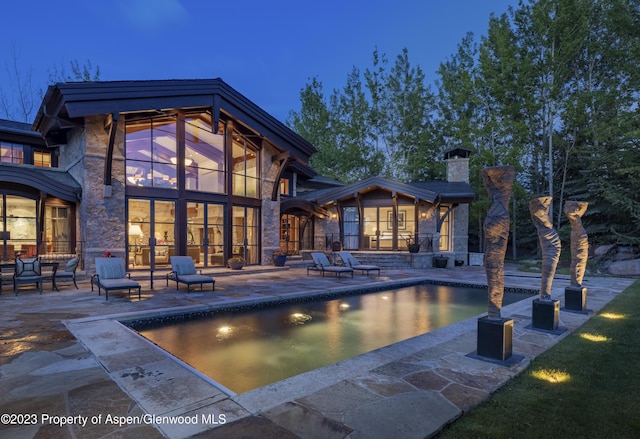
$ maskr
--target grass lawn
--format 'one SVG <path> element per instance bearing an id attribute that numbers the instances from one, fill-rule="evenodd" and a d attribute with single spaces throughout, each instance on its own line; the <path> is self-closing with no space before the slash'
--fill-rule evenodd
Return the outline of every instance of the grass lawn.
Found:
<path id="1" fill-rule="evenodd" d="M 640 438 L 640 281 L 637 281 L 612 301 L 580 328 L 533 361 L 524 372 L 500 389 L 487 401 L 463 416 L 435 437 L 439 439 L 461 438 Z"/>

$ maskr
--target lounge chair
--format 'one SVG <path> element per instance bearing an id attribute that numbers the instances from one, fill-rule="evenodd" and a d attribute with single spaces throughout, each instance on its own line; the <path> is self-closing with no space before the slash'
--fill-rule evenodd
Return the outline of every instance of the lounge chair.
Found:
<path id="1" fill-rule="evenodd" d="M 76 289 L 78 289 L 78 286 L 76 282 L 76 270 L 79 263 L 79 258 L 72 258 L 66 263 L 63 271 L 56 271 L 55 275 L 56 285 L 59 281 L 64 280 L 71 280 L 75 286 Z"/>
<path id="2" fill-rule="evenodd" d="M 342 251 L 338 253 L 346 266 L 351 268 L 354 270 L 358 270 L 364 273 L 366 273 L 368 277 L 370 271 L 377 271 L 380 276 L 380 267 L 373 265 L 369 265 L 361 264 L 350 252 L 346 251 Z"/>
<path id="3" fill-rule="evenodd" d="M 200 270 L 196 270 L 195 263 L 191 256 L 171 256 L 170 259 L 172 270 L 166 277 L 167 287 L 170 279 L 176 281 L 176 288 L 179 289 L 179 283 L 183 283 L 187 285 L 187 293 L 189 293 L 190 285 L 199 284 L 202 291 L 204 283 L 211 283 L 213 292 L 215 289 L 215 279 L 211 276 L 203 275 Z"/>
<path id="4" fill-rule="evenodd" d="M 99 295 L 101 294 L 101 289 L 104 289 L 106 294 L 106 300 L 108 300 L 108 294 L 110 290 L 128 290 L 130 296 L 132 289 L 138 289 L 138 298 L 141 299 L 141 286 L 138 282 L 131 280 L 130 273 L 125 272 L 124 261 L 120 258 L 95 258 L 96 272 L 91 279 L 91 288 L 93 292 L 93 285 L 98 285 Z"/>
<path id="5" fill-rule="evenodd" d="M 15 270 L 13 278 L 14 293 L 17 297 L 18 291 L 18 284 L 36 284 L 40 294 L 42 294 L 43 280 L 39 258 L 37 257 L 26 258 L 18 257 L 15 260 Z"/>
<path id="6" fill-rule="evenodd" d="M 308 276 L 310 271 L 321 271 L 324 278 L 325 272 L 331 273 L 335 273 L 336 277 L 341 277 L 341 274 L 346 273 L 350 273 L 353 278 L 353 269 L 349 267 L 332 265 L 329 261 L 327 257 L 324 253 L 315 252 L 310 254 L 314 261 L 315 265 L 307 268 L 307 274 Z"/>

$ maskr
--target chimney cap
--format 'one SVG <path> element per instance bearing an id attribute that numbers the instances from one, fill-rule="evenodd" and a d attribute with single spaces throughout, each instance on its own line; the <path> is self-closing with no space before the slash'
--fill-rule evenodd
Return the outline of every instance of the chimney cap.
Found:
<path id="1" fill-rule="evenodd" d="M 445 160 L 447 160 L 451 158 L 467 158 L 471 155 L 471 150 L 463 148 L 455 148 L 445 153 Z"/>

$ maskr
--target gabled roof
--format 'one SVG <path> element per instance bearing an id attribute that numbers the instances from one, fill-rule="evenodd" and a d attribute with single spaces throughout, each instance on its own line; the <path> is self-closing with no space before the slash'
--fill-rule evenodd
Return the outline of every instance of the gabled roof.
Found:
<path id="1" fill-rule="evenodd" d="M 232 119 L 268 139 L 276 147 L 288 151 L 296 158 L 306 163 L 311 155 L 317 151 L 314 146 L 224 82 L 220 78 L 212 79 L 127 81 L 60 83 L 49 87 L 33 124 L 33 129 L 39 131 L 46 137 L 58 131 L 62 131 L 75 127 L 85 116 L 184 108 L 211 108 L 214 114 L 222 112 Z"/>
<path id="2" fill-rule="evenodd" d="M 390 180 L 382 177 L 372 177 L 328 191 L 318 194 L 315 200 L 318 204 L 323 205 L 332 203 L 353 197 L 355 193 L 366 193 L 378 189 L 386 190 L 393 193 L 409 197 L 434 203 L 438 197 L 437 193 L 430 190 L 411 185 Z M 311 193 L 307 198 L 308 199 L 312 197 Z"/>

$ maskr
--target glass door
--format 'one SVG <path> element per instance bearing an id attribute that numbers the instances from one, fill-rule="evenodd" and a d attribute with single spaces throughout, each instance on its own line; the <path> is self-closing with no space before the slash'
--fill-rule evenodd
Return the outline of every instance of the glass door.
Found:
<path id="1" fill-rule="evenodd" d="M 138 268 L 149 268 L 156 265 L 167 266 L 170 262 L 170 256 L 175 254 L 175 202 L 167 201 L 140 199 L 128 199 L 128 226 L 127 230 L 128 258 L 129 265 Z"/>
<path id="2" fill-rule="evenodd" d="M 232 230 L 232 256 L 240 256 L 244 258 L 247 264 L 259 264 L 259 258 L 258 254 L 259 250 L 258 244 L 259 240 L 259 208 L 239 207 L 233 207 Z"/>

